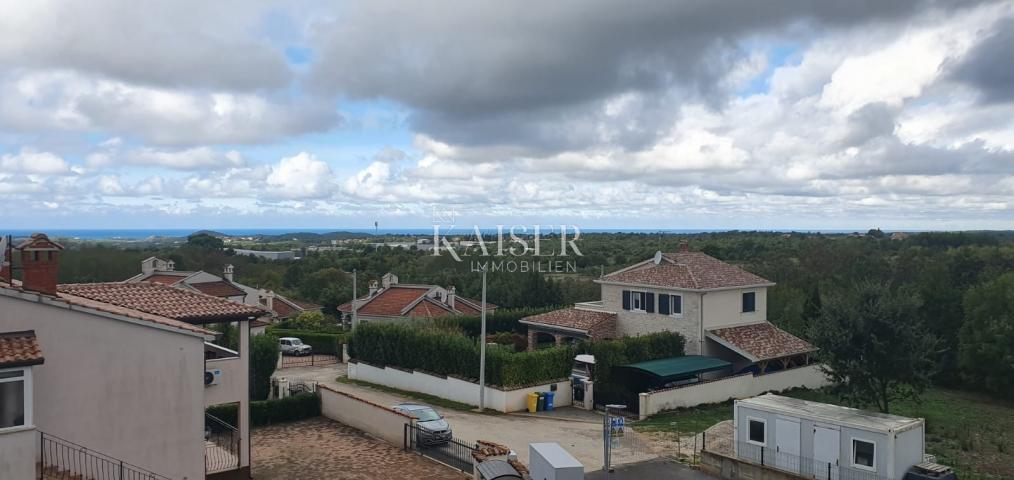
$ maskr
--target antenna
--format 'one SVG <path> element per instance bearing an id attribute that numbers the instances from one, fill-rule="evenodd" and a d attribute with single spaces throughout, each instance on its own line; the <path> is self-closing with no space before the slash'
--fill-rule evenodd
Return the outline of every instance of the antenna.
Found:
<path id="1" fill-rule="evenodd" d="M 653 263 L 657 265 L 661 263 L 662 259 L 662 252 L 657 250 L 653 258 Z"/>

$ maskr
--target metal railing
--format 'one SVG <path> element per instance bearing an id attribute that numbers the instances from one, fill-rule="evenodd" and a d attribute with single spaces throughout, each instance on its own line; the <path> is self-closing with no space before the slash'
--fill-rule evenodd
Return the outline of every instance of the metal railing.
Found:
<path id="1" fill-rule="evenodd" d="M 890 480 L 890 477 L 880 475 L 876 473 L 846 466 L 840 464 L 840 460 L 836 462 L 830 462 L 783 452 L 776 448 L 767 447 L 747 442 L 736 442 L 735 456 L 740 460 L 818 480 Z"/>
<path id="2" fill-rule="evenodd" d="M 337 355 L 323 354 L 315 354 L 302 356 L 288 355 L 283 355 L 282 358 L 281 368 L 316 366 L 328 365 L 340 363 L 339 359 Z"/>
<path id="3" fill-rule="evenodd" d="M 240 465 L 240 449 L 241 437 L 237 428 L 218 418 L 206 413 L 205 418 L 205 473 L 215 473 L 238 469 Z"/>
<path id="4" fill-rule="evenodd" d="M 462 441 L 452 437 L 445 439 L 437 440 L 428 432 L 415 425 L 407 423 L 404 426 L 404 449 L 413 451 L 468 474 L 473 473 L 474 462 L 472 455 L 479 448 L 476 444 Z"/>
<path id="5" fill-rule="evenodd" d="M 170 480 L 169 477 L 163 476 L 112 457 L 89 449 L 80 445 L 40 431 L 40 459 L 41 467 L 38 471 L 40 480 Z"/>

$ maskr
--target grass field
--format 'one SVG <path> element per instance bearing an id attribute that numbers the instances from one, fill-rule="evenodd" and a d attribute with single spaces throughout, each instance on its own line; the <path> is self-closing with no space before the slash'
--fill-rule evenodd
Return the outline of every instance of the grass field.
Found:
<path id="1" fill-rule="evenodd" d="M 940 389 L 927 391 L 919 403 L 911 401 L 900 402 L 891 409 L 893 414 L 926 419 L 926 451 L 937 456 L 939 463 L 954 466 L 961 479 L 1014 479 L 1014 402 L 971 393 Z M 634 429 L 645 431 L 679 431 L 682 436 L 697 433 L 718 422 L 732 418 L 732 402 L 727 402 L 659 414 L 633 424 Z M 784 395 L 803 399 L 841 405 L 838 398 L 821 391 L 795 390 Z"/>

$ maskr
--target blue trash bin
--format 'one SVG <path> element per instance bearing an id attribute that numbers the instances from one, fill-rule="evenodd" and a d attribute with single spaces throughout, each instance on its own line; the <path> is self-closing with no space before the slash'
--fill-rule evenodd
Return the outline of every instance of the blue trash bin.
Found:
<path id="1" fill-rule="evenodd" d="M 553 410 L 554 406 L 554 402 L 555 392 L 550 391 L 546 393 L 546 397 L 545 408 L 546 411 L 550 411 Z"/>

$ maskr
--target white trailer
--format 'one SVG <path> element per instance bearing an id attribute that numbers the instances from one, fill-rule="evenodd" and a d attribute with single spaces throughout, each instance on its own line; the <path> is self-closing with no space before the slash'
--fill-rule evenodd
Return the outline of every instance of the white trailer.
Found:
<path id="1" fill-rule="evenodd" d="M 738 458 L 813 478 L 835 480 L 853 478 L 901 479 L 912 466 L 923 462 L 925 453 L 924 420 L 867 411 L 769 394 L 734 402 L 735 454 Z"/>

